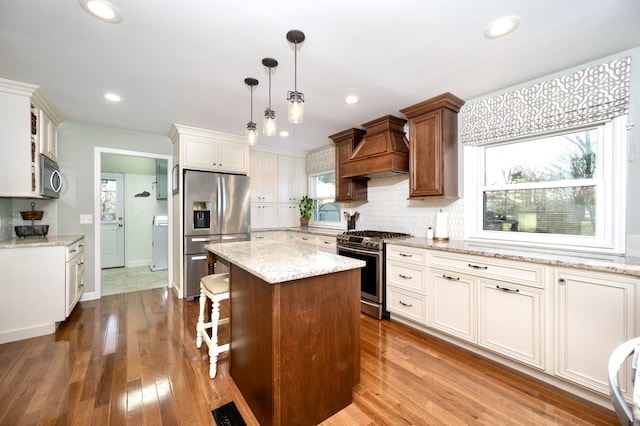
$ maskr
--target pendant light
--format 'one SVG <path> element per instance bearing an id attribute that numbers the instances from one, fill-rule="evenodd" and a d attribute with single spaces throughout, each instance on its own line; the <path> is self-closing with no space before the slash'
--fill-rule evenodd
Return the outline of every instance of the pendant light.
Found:
<path id="1" fill-rule="evenodd" d="M 263 65 L 269 68 L 269 105 L 264 114 L 263 130 L 263 134 L 267 136 L 276 136 L 276 121 L 275 112 L 271 108 L 271 69 L 278 66 L 278 61 L 272 58 L 265 58 L 261 61 Z"/>
<path id="2" fill-rule="evenodd" d="M 297 45 L 305 40 L 305 36 L 303 32 L 298 30 L 292 30 L 287 33 L 286 37 L 289 42 L 294 44 L 294 91 L 289 91 L 287 94 L 287 101 L 289 102 L 288 109 L 288 121 L 293 124 L 298 124 L 303 122 L 304 106 L 304 94 L 297 91 Z"/>
<path id="3" fill-rule="evenodd" d="M 253 87 L 259 84 L 258 80 L 253 78 L 245 78 L 244 82 L 250 87 L 251 94 L 250 121 L 247 123 L 246 134 L 247 141 L 251 147 L 256 143 L 258 136 L 256 123 L 253 122 Z"/>

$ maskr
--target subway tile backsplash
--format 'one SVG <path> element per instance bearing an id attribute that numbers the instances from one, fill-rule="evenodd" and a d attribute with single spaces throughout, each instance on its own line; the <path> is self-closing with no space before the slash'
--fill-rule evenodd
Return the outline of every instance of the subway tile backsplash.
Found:
<path id="1" fill-rule="evenodd" d="M 448 214 L 448 234 L 450 239 L 462 239 L 464 234 L 463 225 L 463 200 L 441 199 L 437 198 L 424 200 L 408 200 L 409 192 L 409 179 L 407 175 L 379 177 L 371 179 L 368 183 L 368 203 L 351 203 L 343 206 L 361 214 L 355 228 L 361 230 L 367 229 L 409 233 L 414 236 L 425 237 L 429 225 L 435 229 L 436 213 L 441 209 Z"/>

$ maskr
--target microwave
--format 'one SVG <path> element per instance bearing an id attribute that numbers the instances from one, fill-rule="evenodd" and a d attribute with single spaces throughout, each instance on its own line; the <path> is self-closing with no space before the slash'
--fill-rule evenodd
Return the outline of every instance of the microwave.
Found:
<path id="1" fill-rule="evenodd" d="M 40 195 L 49 198 L 59 198 L 59 195 L 62 188 L 62 180 L 58 165 L 58 164 L 44 155 L 40 154 L 39 157 L 40 185 Z"/>

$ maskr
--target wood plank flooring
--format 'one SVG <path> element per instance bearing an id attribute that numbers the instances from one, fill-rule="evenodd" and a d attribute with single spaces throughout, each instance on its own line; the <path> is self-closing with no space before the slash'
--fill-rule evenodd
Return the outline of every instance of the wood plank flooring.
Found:
<path id="1" fill-rule="evenodd" d="M 217 378 L 208 378 L 208 359 L 205 348 L 195 348 L 195 325 L 198 313 L 198 302 L 178 300 L 169 289 L 162 288 L 103 297 L 100 301 L 81 302 L 54 335 L 0 345 L 0 425 L 214 425 L 211 409 L 234 400 L 248 425 L 258 424 L 228 373 L 229 362 L 226 353 L 219 358 Z M 402 325 L 361 316 L 361 381 L 354 390 L 354 403 L 325 421 L 323 425 L 431 425 L 468 424 L 491 425 L 617 425 L 614 413 L 547 385 L 528 378 L 441 341 L 410 330 Z M 223 329 L 220 336 L 223 343 L 228 336 Z"/>

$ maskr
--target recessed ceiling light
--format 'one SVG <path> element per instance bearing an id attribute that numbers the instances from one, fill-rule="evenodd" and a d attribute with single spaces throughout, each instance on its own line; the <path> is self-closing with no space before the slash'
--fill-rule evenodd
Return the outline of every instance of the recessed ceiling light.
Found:
<path id="1" fill-rule="evenodd" d="M 506 36 L 517 29 L 520 23 L 519 17 L 515 16 L 506 16 L 497 19 L 487 26 L 484 32 L 484 36 L 490 39 L 494 39 Z"/>
<path id="2" fill-rule="evenodd" d="M 279 135 L 283 137 L 287 137 L 289 136 L 289 132 L 285 130 L 282 131 L 278 134 L 281 134 Z"/>
<path id="3" fill-rule="evenodd" d="M 103 96 L 106 100 L 113 102 L 120 102 L 122 99 L 118 94 L 109 92 L 111 93 L 104 93 Z"/>
<path id="4" fill-rule="evenodd" d="M 118 9 L 108 1 L 104 0 L 79 0 L 81 7 L 87 12 L 93 16 L 105 22 L 112 23 L 121 23 L 122 17 Z"/>
<path id="5" fill-rule="evenodd" d="M 356 104 L 360 102 L 360 98 L 358 96 L 354 95 L 348 95 L 350 96 L 346 96 L 343 100 L 344 103 L 349 104 Z"/>

